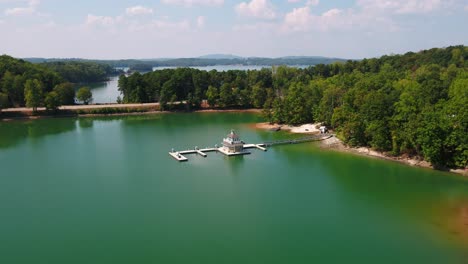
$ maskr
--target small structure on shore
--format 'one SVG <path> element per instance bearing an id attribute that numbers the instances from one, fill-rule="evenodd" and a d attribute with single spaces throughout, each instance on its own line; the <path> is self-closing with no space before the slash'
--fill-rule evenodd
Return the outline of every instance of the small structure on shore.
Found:
<path id="1" fill-rule="evenodd" d="M 329 131 L 328 130 L 326 126 L 320 126 L 320 128 L 319 129 L 321 134 L 325 134 Z"/>

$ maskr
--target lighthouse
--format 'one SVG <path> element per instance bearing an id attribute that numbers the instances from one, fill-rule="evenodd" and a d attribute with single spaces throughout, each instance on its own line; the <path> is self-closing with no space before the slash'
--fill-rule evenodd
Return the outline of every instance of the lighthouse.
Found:
<path id="1" fill-rule="evenodd" d="M 244 142 L 241 141 L 239 137 L 234 131 L 235 130 L 231 130 L 230 134 L 228 134 L 226 138 L 223 139 L 223 148 L 224 152 L 231 154 L 239 154 L 244 152 Z"/>

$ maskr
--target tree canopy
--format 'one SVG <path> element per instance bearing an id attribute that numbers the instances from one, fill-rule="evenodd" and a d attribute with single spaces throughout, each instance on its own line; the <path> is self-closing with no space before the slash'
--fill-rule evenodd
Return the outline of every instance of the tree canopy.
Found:
<path id="1" fill-rule="evenodd" d="M 87 105 L 88 104 L 93 100 L 92 95 L 92 93 L 89 87 L 82 87 L 77 91 L 76 95 L 77 99 Z"/>

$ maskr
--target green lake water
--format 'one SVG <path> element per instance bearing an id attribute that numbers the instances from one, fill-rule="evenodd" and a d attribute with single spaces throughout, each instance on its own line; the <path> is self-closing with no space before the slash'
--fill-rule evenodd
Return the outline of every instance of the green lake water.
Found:
<path id="1" fill-rule="evenodd" d="M 461 176 L 320 149 L 316 143 L 272 147 L 266 152 L 252 150 L 252 155 L 230 158 L 210 152 L 207 158 L 188 154 L 189 162 L 179 163 L 168 155 L 168 150 L 212 146 L 221 141 L 231 128 L 236 130 L 244 141 L 254 143 L 297 136 L 284 133 L 254 130 L 251 125 L 262 120 L 257 115 L 242 113 L 198 113 L 194 114 L 169 114 L 123 117 L 51 119 L 5 122 L 0 124 L 0 263 L 278 263 L 468 263 L 468 181 Z"/>

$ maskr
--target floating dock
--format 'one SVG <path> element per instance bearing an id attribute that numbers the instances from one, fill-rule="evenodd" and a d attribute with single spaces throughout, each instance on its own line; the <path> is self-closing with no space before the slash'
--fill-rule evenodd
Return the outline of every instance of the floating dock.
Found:
<path id="1" fill-rule="evenodd" d="M 268 142 L 257 144 L 244 144 L 244 142 L 239 140 L 238 136 L 231 130 L 231 134 L 227 136 L 231 136 L 234 140 L 234 145 L 232 142 L 228 142 L 232 145 L 227 144 L 227 146 L 236 146 L 235 150 L 224 147 L 220 147 L 216 146 L 213 148 L 208 148 L 200 149 L 196 146 L 194 149 L 182 151 L 175 151 L 174 149 L 168 154 L 178 161 L 183 162 L 189 159 L 183 155 L 193 154 L 197 154 L 203 157 L 207 157 L 207 152 L 215 152 L 220 153 L 227 156 L 247 155 L 252 153 L 246 150 L 255 148 L 263 151 L 267 151 L 267 147 L 275 145 L 292 144 L 297 144 L 307 142 L 324 140 L 335 136 L 327 133 L 318 135 L 314 135 L 306 137 L 294 139 L 283 140 Z M 225 143 L 228 139 L 225 139 Z"/>
<path id="2" fill-rule="evenodd" d="M 178 161 L 182 162 L 187 161 L 188 161 L 188 158 L 183 155 L 187 155 L 192 154 L 197 154 L 203 157 L 207 157 L 206 151 L 207 152 L 217 152 L 223 154 L 227 156 L 232 156 L 247 155 L 252 153 L 248 151 L 244 151 L 231 153 L 226 151 L 221 147 L 214 147 L 216 148 L 211 148 L 199 149 L 197 148 L 189 150 L 179 151 L 172 151 L 168 154 Z M 263 151 L 267 151 L 264 144 L 245 144 L 243 148 L 246 149 L 256 148 L 261 150 Z"/>

